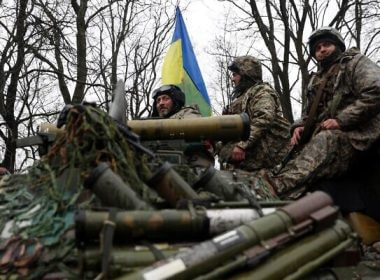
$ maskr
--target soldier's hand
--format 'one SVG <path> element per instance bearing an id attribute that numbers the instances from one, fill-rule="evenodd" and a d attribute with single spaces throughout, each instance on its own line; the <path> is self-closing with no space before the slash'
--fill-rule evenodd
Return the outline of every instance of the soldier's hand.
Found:
<path id="1" fill-rule="evenodd" d="M 301 137 L 302 132 L 304 131 L 304 127 L 303 126 L 299 126 L 301 127 L 298 127 L 294 129 L 292 137 L 290 142 L 291 142 L 292 146 L 293 145 L 299 144 L 298 143 Z"/>
<path id="2" fill-rule="evenodd" d="M 337 120 L 338 119 L 328 119 L 323 122 L 322 122 L 320 126 L 322 130 L 333 130 L 340 129 L 340 126 Z"/>
<path id="3" fill-rule="evenodd" d="M 234 162 L 240 162 L 244 160 L 245 160 L 245 150 L 237 146 L 235 146 L 232 152 L 231 156 L 231 160 Z"/>

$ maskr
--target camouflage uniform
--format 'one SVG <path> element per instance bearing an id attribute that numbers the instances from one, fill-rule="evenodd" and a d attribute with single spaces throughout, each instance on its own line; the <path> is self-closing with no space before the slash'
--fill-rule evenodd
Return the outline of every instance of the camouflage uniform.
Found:
<path id="1" fill-rule="evenodd" d="M 154 91 L 153 96 L 154 99 L 152 117 L 157 117 L 158 115 L 156 104 L 156 98 L 160 95 L 165 94 L 171 97 L 173 102 L 173 106 L 171 111 L 167 117 L 171 119 L 180 119 L 197 118 L 202 117 L 197 104 L 185 106 L 185 95 L 182 90 L 178 87 L 174 85 L 164 85 Z M 207 143 L 207 147 L 204 143 L 191 143 L 184 152 L 186 157 L 187 162 L 194 167 L 207 167 L 210 165 L 214 165 L 213 147 Z"/>
<path id="2" fill-rule="evenodd" d="M 376 64 L 354 48 L 342 53 L 326 67 L 317 72 L 312 74 L 307 93 L 307 105 L 301 121 L 293 126 L 303 126 L 306 120 L 318 87 L 324 78 L 327 82 L 322 93 L 317 112 L 317 124 L 329 119 L 337 119 L 341 129 L 337 130 L 319 130 L 317 126 L 311 139 L 294 159 L 290 161 L 279 174 L 267 178 L 275 189 L 277 194 L 283 197 L 293 192 L 299 194 L 302 189 L 314 184 L 321 179 L 333 178 L 347 171 L 354 158 L 364 151 L 368 150 L 374 142 L 378 140 L 380 133 L 380 69 Z M 330 71 L 332 75 L 326 72 L 334 66 L 334 71 Z"/>
<path id="3" fill-rule="evenodd" d="M 202 116 L 199 110 L 196 105 L 189 105 L 191 106 L 186 106 L 182 107 L 179 111 L 169 117 L 171 119 L 180 119 L 191 118 L 195 118 L 202 117 Z"/>
<path id="4" fill-rule="evenodd" d="M 252 171 L 262 168 L 272 168 L 284 157 L 288 150 L 289 136 L 289 123 L 282 115 L 281 106 L 276 92 L 270 85 L 261 81 L 261 66 L 259 61 L 252 57 L 248 56 L 236 58 L 235 62 L 239 72 L 238 74 L 242 76 L 241 81 L 243 87 L 239 84 L 235 89 L 235 98 L 224 114 L 239 114 L 243 112 L 248 113 L 250 120 L 250 132 L 249 139 L 245 141 L 227 143 L 220 149 L 219 158 L 222 164 L 229 161 L 233 148 L 237 146 L 245 150 L 245 160 L 235 167 L 248 171 Z M 233 68 L 229 70 L 235 71 Z M 249 75 L 249 80 L 246 79 Z"/>

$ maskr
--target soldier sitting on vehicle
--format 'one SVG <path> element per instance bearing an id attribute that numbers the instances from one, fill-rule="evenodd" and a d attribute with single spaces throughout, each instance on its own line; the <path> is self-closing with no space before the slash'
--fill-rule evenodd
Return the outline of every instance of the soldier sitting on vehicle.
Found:
<path id="1" fill-rule="evenodd" d="M 157 117 L 163 118 L 178 119 L 197 118 L 202 117 L 201 113 L 196 105 L 185 106 L 185 94 L 178 86 L 172 85 L 164 85 L 153 91 L 152 97 L 154 101 L 153 104 L 153 110 L 151 116 L 152 118 Z M 188 145 L 184 152 L 188 163 L 192 166 L 207 167 L 211 165 L 214 165 L 213 148 L 209 141 L 206 140 L 201 143 L 192 143 Z"/>
<path id="2" fill-rule="evenodd" d="M 251 56 L 242 56 L 236 58 L 228 68 L 232 73 L 232 81 L 235 86 L 232 97 L 233 99 L 232 103 L 224 110 L 224 114 L 234 114 L 247 113 L 250 119 L 250 134 L 248 140 L 238 142 L 218 143 L 219 147 L 222 146 L 218 153 L 222 168 L 225 167 L 232 167 L 242 169 L 248 171 L 252 171 L 264 168 L 272 168 L 284 157 L 288 150 L 289 144 L 289 122 L 283 117 L 280 102 L 277 93 L 269 84 L 262 81 L 262 66 L 259 60 Z"/>
<path id="3" fill-rule="evenodd" d="M 264 175 L 256 177 L 258 185 L 264 185 L 280 198 L 296 197 L 327 179 L 335 179 L 344 174 L 356 160 L 372 147 L 374 143 L 379 142 L 380 130 L 380 67 L 363 55 L 355 48 L 347 50 L 342 36 L 336 29 L 329 27 L 323 27 L 312 33 L 309 39 L 310 54 L 318 61 L 318 73 L 312 73 L 307 90 L 307 105 L 301 121 L 295 124 L 291 143 L 300 146 L 289 161 L 276 174 L 264 169 L 257 174 Z"/>

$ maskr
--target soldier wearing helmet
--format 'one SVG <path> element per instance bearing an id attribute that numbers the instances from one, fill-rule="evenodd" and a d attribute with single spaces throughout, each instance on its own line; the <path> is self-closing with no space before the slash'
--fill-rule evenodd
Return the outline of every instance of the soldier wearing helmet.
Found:
<path id="1" fill-rule="evenodd" d="M 177 86 L 173 85 L 164 85 L 153 91 L 152 95 L 153 99 L 153 108 L 151 116 L 152 117 L 170 118 L 179 119 L 193 117 L 201 117 L 199 110 L 195 105 L 189 106 L 185 106 L 185 95 L 181 89 Z"/>
<path id="2" fill-rule="evenodd" d="M 281 197 L 287 197 L 291 192 L 295 196 L 320 184 L 327 180 L 334 180 L 345 173 L 352 165 L 356 159 L 366 153 L 379 140 L 380 132 L 380 67 L 359 52 L 356 48 L 346 49 L 343 38 L 336 29 L 329 27 L 323 27 L 312 33 L 309 39 L 309 45 L 310 55 L 314 57 L 318 65 L 318 71 L 311 74 L 306 94 L 307 100 L 302 119 L 293 125 L 291 143 L 295 145 L 300 145 L 296 154 L 276 175 L 266 171 L 266 176 L 261 177 L 276 194 Z"/>
<path id="3" fill-rule="evenodd" d="M 185 106 L 185 94 L 177 85 L 163 85 L 152 92 L 153 101 L 153 108 L 151 116 L 153 118 L 165 118 L 178 119 L 197 118 L 202 116 L 197 105 L 193 105 Z M 214 164 L 213 147 L 209 141 L 206 140 L 201 143 L 193 143 L 186 148 L 184 152 L 187 162 L 194 167 L 207 167 Z"/>
<path id="4" fill-rule="evenodd" d="M 217 143 L 219 159 L 222 166 L 228 169 L 235 168 L 251 171 L 263 168 L 271 168 L 284 156 L 289 138 L 289 123 L 282 115 L 281 107 L 277 93 L 269 84 L 262 81 L 262 66 L 260 62 L 257 58 L 250 56 L 242 56 L 235 59 L 228 68 L 232 73 L 231 77 L 234 87 L 231 104 L 224 111 L 225 114 L 239 114 L 244 112 L 249 115 L 251 128 L 249 139 L 247 141 L 223 143 Z"/>

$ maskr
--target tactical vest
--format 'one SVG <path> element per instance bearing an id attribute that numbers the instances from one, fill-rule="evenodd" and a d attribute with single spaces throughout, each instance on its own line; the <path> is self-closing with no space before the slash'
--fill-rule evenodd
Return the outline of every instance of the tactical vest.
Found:
<path id="1" fill-rule="evenodd" d="M 331 77 L 324 76 L 320 79 L 319 83 L 323 83 L 323 79 L 331 79 L 331 81 L 327 81 L 327 84 L 324 89 L 323 95 L 321 99 L 320 103 L 328 103 L 324 106 L 322 106 L 322 111 L 318 110 L 317 122 L 320 122 L 328 118 L 336 118 L 337 110 L 342 100 L 343 92 L 339 87 L 342 81 L 342 74 L 345 73 L 348 62 L 355 58 L 357 61 L 360 57 L 359 53 L 352 49 L 344 53 L 337 63 L 340 65 L 334 69 Z M 309 93 L 314 92 L 318 85 L 316 82 L 316 78 L 318 77 L 318 73 L 313 73 L 307 87 L 307 90 Z M 328 95 L 333 95 L 330 99 Z"/>
<path id="2" fill-rule="evenodd" d="M 247 111 L 247 107 L 249 104 L 250 99 L 256 95 L 257 93 L 266 88 L 270 88 L 272 90 L 270 91 L 273 96 L 276 103 L 276 107 L 280 109 L 280 106 L 278 98 L 271 86 L 267 83 L 261 83 L 255 85 L 248 89 L 249 93 L 245 93 L 236 98 L 231 104 L 226 113 L 229 114 L 239 114 L 243 112 L 248 113 Z"/>

